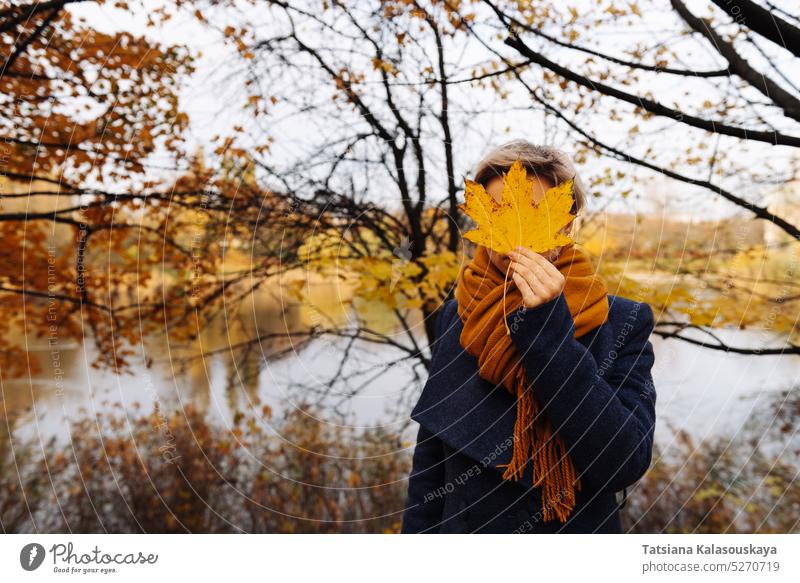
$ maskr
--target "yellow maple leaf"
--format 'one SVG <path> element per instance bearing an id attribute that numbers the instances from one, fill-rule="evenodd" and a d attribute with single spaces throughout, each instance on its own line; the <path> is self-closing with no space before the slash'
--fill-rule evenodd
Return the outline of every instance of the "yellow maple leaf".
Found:
<path id="1" fill-rule="evenodd" d="M 545 195 L 538 204 L 533 202 L 532 185 L 520 160 L 516 160 L 504 177 L 502 199 L 499 203 L 488 193 L 482 185 L 468 179 L 465 182 L 465 203 L 458 206 L 477 223 L 478 227 L 464 234 L 466 239 L 502 254 L 509 252 L 519 245 L 540 253 L 571 243 L 572 239 L 559 231 L 574 219 L 575 215 L 570 212 L 573 205 L 573 181 L 569 180 L 546 191 Z"/>

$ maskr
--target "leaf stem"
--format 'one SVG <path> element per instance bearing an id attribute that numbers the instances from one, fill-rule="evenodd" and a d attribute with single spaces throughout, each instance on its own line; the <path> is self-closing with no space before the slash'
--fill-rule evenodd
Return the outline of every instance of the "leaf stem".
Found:
<path id="1" fill-rule="evenodd" d="M 507 322 L 506 311 L 506 292 L 508 288 L 508 278 L 511 265 L 510 261 L 506 271 L 504 282 L 503 303 L 502 310 L 503 318 L 507 336 L 510 336 L 510 329 Z"/>

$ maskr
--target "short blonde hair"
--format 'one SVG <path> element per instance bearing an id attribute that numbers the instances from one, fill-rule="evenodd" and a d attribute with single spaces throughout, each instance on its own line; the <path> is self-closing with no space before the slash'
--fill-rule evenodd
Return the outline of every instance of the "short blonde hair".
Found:
<path id="1" fill-rule="evenodd" d="M 586 205 L 586 188 L 577 173 L 575 166 L 569 155 L 562 151 L 550 146 L 533 144 L 523 139 L 516 139 L 501 145 L 493 150 L 480 161 L 476 168 L 473 180 L 485 187 L 492 178 L 501 176 L 507 172 L 516 160 L 520 160 L 523 165 L 529 173 L 547 179 L 555 185 L 560 184 L 573 178 L 574 205 L 571 211 L 578 216 Z"/>

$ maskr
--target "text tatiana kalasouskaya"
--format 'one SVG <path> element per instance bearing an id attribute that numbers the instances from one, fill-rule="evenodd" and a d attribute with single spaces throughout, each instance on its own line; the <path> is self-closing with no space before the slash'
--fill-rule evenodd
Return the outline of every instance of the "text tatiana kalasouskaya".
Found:
<path id="1" fill-rule="evenodd" d="M 738 555 L 738 554 L 767 556 L 777 554 L 777 550 L 775 546 L 757 546 L 752 544 L 744 545 L 720 545 L 712 544 L 708 545 L 704 544 L 690 545 L 654 545 L 642 544 L 644 554 L 692 554 L 705 555 L 728 554 Z"/>

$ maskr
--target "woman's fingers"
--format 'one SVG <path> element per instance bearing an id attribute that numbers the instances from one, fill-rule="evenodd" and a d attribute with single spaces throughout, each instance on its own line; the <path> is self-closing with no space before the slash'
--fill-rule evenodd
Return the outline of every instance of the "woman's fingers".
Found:
<path id="1" fill-rule="evenodd" d="M 542 265 L 529 256 L 518 254 L 511 254 L 510 252 L 509 256 L 520 265 L 524 266 L 535 274 L 539 280 L 547 287 L 557 287 L 558 283 L 557 278 L 553 277 Z"/>
<path id="2" fill-rule="evenodd" d="M 512 260 L 513 279 L 523 296 L 523 302 L 526 307 L 534 307 L 543 303 L 549 299 L 552 294 L 549 288 L 549 284 L 543 283 L 533 271 L 526 266 Z"/>
<path id="3" fill-rule="evenodd" d="M 541 268 L 545 275 L 543 276 L 547 279 L 552 279 L 555 283 L 559 284 L 563 282 L 563 275 L 559 270 L 552 262 L 542 255 L 534 252 L 526 248 L 519 248 L 522 250 L 517 254 L 529 260 L 533 264 Z"/>
<path id="4" fill-rule="evenodd" d="M 559 275 L 558 268 L 550 262 L 551 261 L 539 253 L 532 251 L 526 247 L 520 247 L 519 254 L 529 260 L 533 264 L 538 266 L 546 273 L 548 278 Z"/>
<path id="5" fill-rule="evenodd" d="M 557 295 L 560 290 L 554 283 L 546 279 L 543 279 L 539 273 L 524 265 L 512 263 L 512 268 L 515 272 L 520 273 L 529 284 L 535 292 L 538 298 L 546 300 Z"/>
<path id="6" fill-rule="evenodd" d="M 540 254 L 531 252 L 533 254 L 528 256 L 547 273 L 549 277 L 557 280 L 564 276 L 561 273 L 555 265 L 550 261 L 541 255 Z"/>
<path id="7" fill-rule="evenodd" d="M 534 289 L 539 289 L 543 287 L 543 285 L 547 285 L 546 280 L 542 279 L 536 268 L 532 268 L 532 266 L 512 259 L 511 264 L 511 268 L 515 273 L 520 273 L 531 286 Z"/>
<path id="8" fill-rule="evenodd" d="M 514 272 L 512 275 L 512 279 L 522 295 L 523 303 L 526 307 L 533 307 L 539 303 L 538 297 L 533 289 L 526 279 L 518 272 Z"/>
<path id="9" fill-rule="evenodd" d="M 564 288 L 565 279 L 562 273 L 549 261 L 539 254 L 523 247 L 520 251 L 510 251 L 507 256 L 511 259 L 511 267 L 527 284 L 535 294 L 537 300 L 535 305 L 543 303 L 558 296 Z M 523 296 L 524 303 L 530 306 Z"/>

